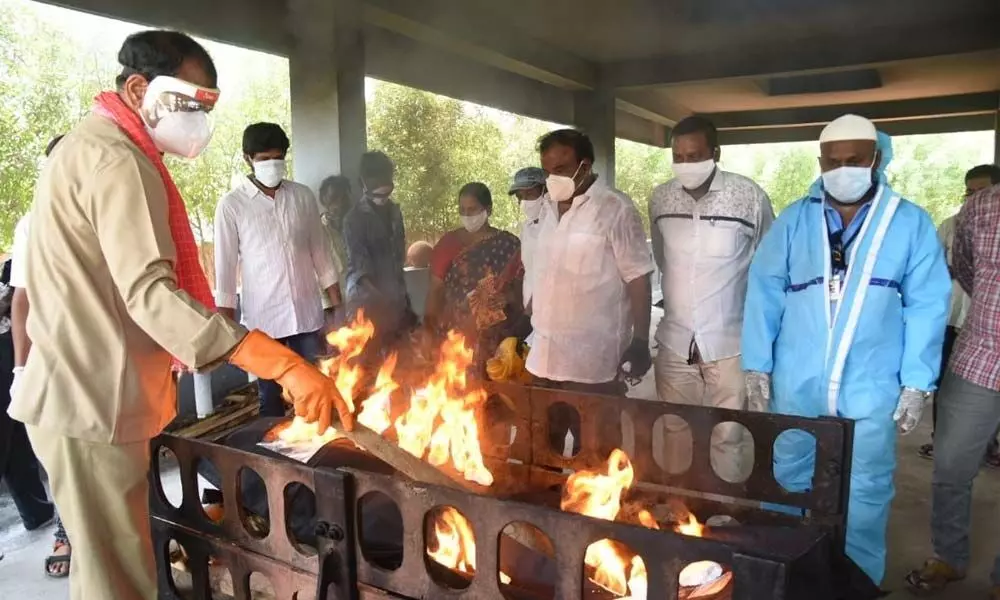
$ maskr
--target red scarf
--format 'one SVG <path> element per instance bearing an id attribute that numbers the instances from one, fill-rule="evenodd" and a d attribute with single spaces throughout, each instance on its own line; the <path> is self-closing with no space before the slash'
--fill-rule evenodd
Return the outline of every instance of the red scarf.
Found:
<path id="1" fill-rule="evenodd" d="M 211 291 L 199 259 L 199 251 L 193 235 L 184 202 L 162 158 L 139 115 L 126 106 L 118 94 L 113 92 L 103 92 L 95 98 L 95 112 L 114 121 L 126 136 L 136 145 L 158 170 L 167 192 L 169 226 L 176 253 L 174 268 L 177 278 L 178 287 L 187 293 L 196 301 L 213 311 L 217 310 Z"/>

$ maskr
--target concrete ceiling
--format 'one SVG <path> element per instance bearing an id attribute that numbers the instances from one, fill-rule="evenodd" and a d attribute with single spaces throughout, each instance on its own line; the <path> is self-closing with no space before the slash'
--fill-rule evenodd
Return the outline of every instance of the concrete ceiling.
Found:
<path id="1" fill-rule="evenodd" d="M 47 0 L 74 8 L 155 25 L 179 27 L 200 35 L 277 53 L 287 53 L 295 33 L 287 22 L 288 2 L 361 2 L 367 42 L 367 72 L 371 75 L 553 121 L 573 122 L 574 94 L 597 89 L 612 92 L 616 98 L 619 136 L 662 145 L 672 124 L 693 112 L 719 119 L 725 141 L 776 141 L 800 138 L 811 126 L 842 108 L 865 111 L 884 121 L 909 121 L 892 126 L 901 132 L 933 132 L 992 127 L 998 110 L 995 93 L 1000 92 L 1000 0 L 509 0 L 239 0 L 217 0 L 209 5 L 200 0 Z"/>

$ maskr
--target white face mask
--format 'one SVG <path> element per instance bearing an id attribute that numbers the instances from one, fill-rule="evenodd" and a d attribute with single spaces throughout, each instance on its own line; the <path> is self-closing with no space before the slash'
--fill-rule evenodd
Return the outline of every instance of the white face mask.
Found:
<path id="1" fill-rule="evenodd" d="M 534 200 L 521 200 L 520 203 L 521 209 L 526 218 L 531 221 L 538 219 L 541 211 L 542 205 L 538 198 Z"/>
<path id="2" fill-rule="evenodd" d="M 171 112 L 162 116 L 154 127 L 147 128 L 157 148 L 162 152 L 174 154 L 186 158 L 195 158 L 203 151 L 210 141 L 213 133 L 207 113 L 200 111 L 195 112 Z"/>
<path id="3" fill-rule="evenodd" d="M 469 233 L 474 233 L 480 230 L 486 223 L 489 215 L 484 209 L 483 211 L 475 215 L 468 216 L 460 215 L 460 219 L 463 226 Z"/>
<path id="4" fill-rule="evenodd" d="M 871 188 L 873 184 L 872 171 L 872 166 L 866 167 L 844 166 L 822 173 L 823 186 L 825 191 L 836 200 L 844 204 L 853 204 L 859 201 Z"/>
<path id="5" fill-rule="evenodd" d="M 574 179 L 582 167 L 582 161 L 574 173 L 573 177 L 560 176 L 562 175 L 548 174 L 546 181 L 546 187 L 548 191 L 550 199 L 556 202 L 564 202 L 572 200 L 578 187 Z"/>
<path id="6" fill-rule="evenodd" d="M 698 188 L 706 182 L 715 170 L 716 166 L 714 159 L 709 159 L 695 163 L 674 163 L 672 166 L 673 172 L 683 187 L 690 190 Z"/>
<path id="7" fill-rule="evenodd" d="M 366 192 L 369 198 L 377 205 L 385 205 L 388 201 L 393 189 L 389 184 Z"/>
<path id="8" fill-rule="evenodd" d="M 268 188 L 274 188 L 278 187 L 287 174 L 287 167 L 285 159 L 273 159 L 253 163 L 254 176 L 259 183 Z"/>

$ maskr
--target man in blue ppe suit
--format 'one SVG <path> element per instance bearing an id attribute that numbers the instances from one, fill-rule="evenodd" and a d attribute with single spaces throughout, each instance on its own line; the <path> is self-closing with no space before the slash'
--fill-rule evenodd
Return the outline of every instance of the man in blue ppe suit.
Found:
<path id="1" fill-rule="evenodd" d="M 751 265 L 742 336 L 743 367 L 746 372 L 749 409 L 810 417 L 833 415 L 855 420 L 846 554 L 878 585 L 882 580 L 885 566 L 885 534 L 893 486 L 896 428 L 905 435 L 918 425 L 924 405 L 937 380 L 949 304 L 951 282 L 941 245 L 928 213 L 890 189 L 884 171 L 891 157 L 891 141 L 862 116 L 845 115 L 827 125 L 820 137 L 822 175 L 804 197 L 783 211 L 761 243 Z M 801 431 L 780 435 L 774 447 L 774 474 L 787 490 L 800 492 L 809 488 L 815 467 L 815 439 Z"/>

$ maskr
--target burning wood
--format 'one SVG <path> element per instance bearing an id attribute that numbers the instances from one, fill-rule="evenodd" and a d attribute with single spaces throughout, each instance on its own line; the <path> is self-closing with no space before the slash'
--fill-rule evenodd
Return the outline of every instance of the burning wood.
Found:
<path id="1" fill-rule="evenodd" d="M 360 310 L 353 323 L 328 334 L 327 340 L 337 351 L 336 356 L 321 361 L 320 370 L 334 381 L 338 390 L 352 411 L 357 410 L 357 394 L 369 392 L 357 415 L 357 421 L 367 442 L 358 444 L 383 458 L 396 452 L 378 452 L 371 447 L 374 440 L 362 430 L 367 429 L 396 441 L 399 449 L 436 467 L 451 466 L 466 480 L 484 486 L 493 484 L 493 476 L 484 463 L 479 440 L 480 415 L 487 399 L 486 391 L 467 380 L 467 372 L 473 360 L 473 353 L 461 335 L 452 330 L 441 345 L 440 355 L 431 372 L 411 394 L 405 411 L 393 421 L 391 396 L 403 387 L 395 377 L 397 354 L 390 355 L 380 366 L 371 389 L 366 391 L 364 381 L 372 381 L 360 359 L 375 334 L 374 326 Z M 314 425 L 297 418 L 274 433 L 281 441 L 321 444 L 343 436 L 358 442 L 358 434 L 338 432 L 331 427 L 325 432 L 318 432 Z M 440 478 L 431 476 L 427 470 L 407 468 L 404 473 L 429 483 L 442 483 Z M 406 461 L 386 460 L 398 468 Z"/>

